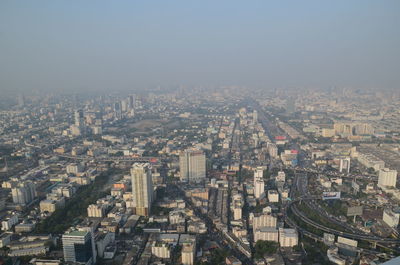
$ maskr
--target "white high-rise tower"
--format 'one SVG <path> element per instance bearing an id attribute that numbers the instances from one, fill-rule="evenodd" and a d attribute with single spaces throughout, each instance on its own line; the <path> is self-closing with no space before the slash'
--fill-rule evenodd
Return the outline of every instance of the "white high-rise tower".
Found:
<path id="1" fill-rule="evenodd" d="M 152 202 L 153 200 L 153 187 L 151 169 L 149 163 L 138 163 L 133 165 L 131 169 L 132 186 L 132 190 L 134 213 L 137 215 L 145 216 L 149 216 Z"/>

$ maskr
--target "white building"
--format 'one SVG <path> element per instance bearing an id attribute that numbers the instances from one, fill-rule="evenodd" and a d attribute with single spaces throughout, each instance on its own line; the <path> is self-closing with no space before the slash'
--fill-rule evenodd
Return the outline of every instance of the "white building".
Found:
<path id="1" fill-rule="evenodd" d="M 254 233 L 254 242 L 256 242 L 260 240 L 267 241 L 279 242 L 279 236 L 278 229 L 274 227 L 261 227 L 257 229 L 256 229 Z"/>
<path id="2" fill-rule="evenodd" d="M 256 199 L 260 199 L 264 194 L 265 190 L 265 185 L 263 177 L 263 169 L 262 167 L 258 167 L 254 172 L 254 178 L 253 182 L 254 190 L 254 195 Z"/>
<path id="3" fill-rule="evenodd" d="M 281 247 L 293 247 L 297 245 L 298 243 L 298 234 L 296 230 L 295 229 L 291 229 L 279 228 L 279 242 Z"/>
<path id="4" fill-rule="evenodd" d="M 34 200 L 36 196 L 36 188 L 34 183 L 30 181 L 26 181 L 20 183 L 15 187 L 11 190 L 13 201 L 14 203 L 23 205 L 28 204 Z"/>
<path id="5" fill-rule="evenodd" d="M 265 191 L 265 185 L 264 180 L 256 180 L 254 183 L 254 195 L 256 199 L 260 199 L 260 198 L 264 197 Z"/>
<path id="6" fill-rule="evenodd" d="M 383 221 L 389 226 L 393 228 L 396 228 L 399 224 L 399 220 L 400 214 L 398 213 L 393 212 L 391 209 L 385 209 L 383 213 Z"/>
<path id="7" fill-rule="evenodd" d="M 68 164 L 66 168 L 66 171 L 68 174 L 72 174 L 76 175 L 82 172 L 83 172 L 83 168 L 81 164 L 71 163 L 73 164 Z"/>
<path id="8" fill-rule="evenodd" d="M 180 170 L 180 175 L 181 181 L 190 182 L 194 182 L 196 183 L 204 181 L 206 174 L 206 158 L 204 152 L 197 150 L 186 150 L 179 155 Z"/>
<path id="9" fill-rule="evenodd" d="M 195 253 L 196 249 L 195 244 L 191 243 L 187 243 L 183 244 L 181 253 L 182 263 L 184 265 L 194 265 Z"/>
<path id="10" fill-rule="evenodd" d="M 340 159 L 339 172 L 343 173 L 343 172 L 348 174 L 349 172 L 350 174 L 350 157 L 343 157 L 341 158 Z"/>
<path id="11" fill-rule="evenodd" d="M 11 230 L 13 226 L 17 224 L 18 222 L 18 214 L 14 214 L 2 221 L 2 230 L 5 231 Z"/>
<path id="12" fill-rule="evenodd" d="M 153 187 L 151 169 L 149 163 L 135 163 L 131 169 L 132 187 L 133 200 L 134 210 L 134 214 L 144 216 L 149 216 L 152 202 L 153 200 Z"/>
<path id="13" fill-rule="evenodd" d="M 253 231 L 256 231 L 258 228 L 263 227 L 276 227 L 277 223 L 277 219 L 275 216 L 268 214 L 262 214 L 258 216 L 254 216 L 252 221 L 253 227 Z"/>
<path id="14" fill-rule="evenodd" d="M 236 207 L 235 209 L 234 207 L 233 214 L 233 219 L 236 220 L 241 220 L 242 218 L 242 208 L 238 207 Z"/>
<path id="15" fill-rule="evenodd" d="M 105 212 L 105 207 L 102 205 L 94 204 L 90 204 L 87 209 L 88 217 L 96 217 L 100 218 L 105 217 L 106 211 Z"/>
<path id="16" fill-rule="evenodd" d="M 391 170 L 387 168 L 383 168 L 379 170 L 378 181 L 378 187 L 382 188 L 383 187 L 396 187 L 397 177 L 397 171 L 395 170 Z"/>
<path id="17" fill-rule="evenodd" d="M 159 258 L 164 259 L 169 259 L 171 256 L 171 245 L 163 242 L 158 242 L 154 241 L 152 244 L 152 249 L 151 247 L 152 253 L 153 255 Z"/>
<path id="18" fill-rule="evenodd" d="M 268 190 L 268 198 L 269 202 L 270 202 L 274 203 L 279 202 L 279 193 L 275 190 Z"/>
<path id="19" fill-rule="evenodd" d="M 61 197 L 56 200 L 51 200 L 45 199 L 47 200 L 42 200 L 39 205 L 40 206 L 40 210 L 42 213 L 45 212 L 52 213 L 61 208 L 65 206 L 65 198 L 63 197 Z"/>

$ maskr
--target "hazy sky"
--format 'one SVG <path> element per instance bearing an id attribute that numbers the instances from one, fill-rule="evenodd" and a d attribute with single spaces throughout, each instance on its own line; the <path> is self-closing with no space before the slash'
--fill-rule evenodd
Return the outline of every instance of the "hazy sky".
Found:
<path id="1" fill-rule="evenodd" d="M 168 0 L 158 1 L 146 0 L 138 1 L 64 0 L 32 1 L 0 0 L 0 91 L 42 89 L 50 90 L 117 89 L 141 88 L 182 84 L 189 85 L 239 85 L 270 88 L 281 87 L 315 87 L 400 88 L 400 1 L 371 0 L 299 1 L 255 1 L 214 0 L 210 1 Z"/>

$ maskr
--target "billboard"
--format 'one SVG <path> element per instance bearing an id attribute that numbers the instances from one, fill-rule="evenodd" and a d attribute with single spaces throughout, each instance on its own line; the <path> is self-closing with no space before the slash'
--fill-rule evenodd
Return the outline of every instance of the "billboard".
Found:
<path id="1" fill-rule="evenodd" d="M 340 199 L 341 197 L 341 192 L 323 192 L 322 199 L 325 200 Z"/>
<path id="2" fill-rule="evenodd" d="M 347 216 L 349 217 L 354 216 L 358 216 L 362 215 L 363 211 L 363 207 L 361 206 L 354 206 L 352 207 L 348 207 L 347 212 Z"/>
<path id="3" fill-rule="evenodd" d="M 357 247 L 358 243 L 358 241 L 350 239 L 344 237 L 338 236 L 337 243 L 339 243 L 354 247 Z"/>

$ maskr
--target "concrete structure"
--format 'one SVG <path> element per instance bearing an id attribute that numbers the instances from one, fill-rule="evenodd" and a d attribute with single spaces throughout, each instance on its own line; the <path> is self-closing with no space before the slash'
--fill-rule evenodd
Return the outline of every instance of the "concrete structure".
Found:
<path id="1" fill-rule="evenodd" d="M 2 221 L 2 227 L 1 227 L 3 231 L 7 231 L 12 229 L 12 227 L 18 223 L 18 214 L 14 214 Z"/>
<path id="2" fill-rule="evenodd" d="M 378 181 L 378 187 L 396 187 L 397 177 L 397 171 L 395 170 L 391 170 L 387 168 L 383 168 L 379 170 Z"/>
<path id="3" fill-rule="evenodd" d="M 350 174 L 350 157 L 342 157 L 341 159 L 340 157 L 339 168 L 339 172 L 343 173 L 343 172 L 348 174 L 349 172 Z"/>
<path id="4" fill-rule="evenodd" d="M 73 174 L 76 175 L 82 172 L 83 172 L 83 168 L 82 165 L 74 163 L 70 163 L 72 164 L 68 164 L 66 168 L 66 172 L 69 174 Z"/>
<path id="5" fill-rule="evenodd" d="M 87 209 L 88 217 L 96 217 L 100 218 L 105 217 L 105 207 L 102 205 L 94 204 L 90 204 Z"/>
<path id="6" fill-rule="evenodd" d="M 186 150 L 180 154 L 179 159 L 180 171 L 180 175 L 181 181 L 198 183 L 204 180 L 206 176 L 206 158 L 204 152 L 197 150 Z"/>
<path id="7" fill-rule="evenodd" d="M 400 214 L 398 213 L 393 212 L 391 209 L 385 209 L 383 213 L 383 221 L 389 226 L 396 229 L 399 224 L 399 220 Z"/>
<path id="8" fill-rule="evenodd" d="M 153 189 L 152 176 L 151 171 L 150 164 L 146 163 L 135 163 L 131 169 L 132 186 L 133 204 L 133 208 L 134 214 L 144 216 L 149 216 L 152 202 L 153 200 Z"/>
<path id="9" fill-rule="evenodd" d="M 298 243 L 298 234 L 296 230 L 295 229 L 291 229 L 279 228 L 279 242 L 281 247 L 293 247 L 297 245 Z"/>
<path id="10" fill-rule="evenodd" d="M 42 200 L 40 203 L 40 210 L 41 212 L 45 212 L 52 213 L 58 209 L 59 209 L 65 206 L 65 199 L 62 197 L 57 200 Z"/>
<path id="11" fill-rule="evenodd" d="M 169 259 L 171 256 L 171 245 L 166 243 L 154 241 L 152 245 L 151 250 L 153 255 L 159 258 L 165 259 Z"/>
<path id="12" fill-rule="evenodd" d="M 279 202 L 279 193 L 275 190 L 268 190 L 268 198 L 269 202 L 275 203 Z"/>
<path id="13" fill-rule="evenodd" d="M 11 190 L 13 201 L 14 203 L 24 205 L 28 204 L 34 200 L 36 196 L 36 190 L 35 185 L 33 182 L 29 181 L 25 181 L 20 183 L 15 187 Z"/>
<path id="14" fill-rule="evenodd" d="M 259 199 L 264 196 L 265 189 L 265 185 L 263 177 L 263 169 L 262 167 L 258 167 L 254 172 L 253 187 L 254 185 L 254 195 L 256 199 Z"/>
<path id="15" fill-rule="evenodd" d="M 267 241 L 279 242 L 279 234 L 277 228 L 273 227 L 261 227 L 257 229 L 256 229 L 254 233 L 254 242 L 256 242 L 260 240 Z"/>
<path id="16" fill-rule="evenodd" d="M 261 214 L 261 215 L 253 217 L 253 221 L 252 219 L 253 225 L 253 231 L 256 231 L 258 228 L 263 227 L 276 227 L 277 223 L 277 219 L 275 216 L 268 214 Z"/>
<path id="17" fill-rule="evenodd" d="M 182 259 L 182 264 L 185 265 L 194 265 L 195 254 L 196 248 L 195 249 L 195 244 L 187 244 L 185 243 L 182 247 L 181 257 Z"/>
<path id="18" fill-rule="evenodd" d="M 65 233 L 62 237 L 64 260 L 67 262 L 73 262 L 83 264 L 95 264 L 96 260 L 96 254 L 93 237 L 91 231 L 84 231 L 74 230 Z"/>

